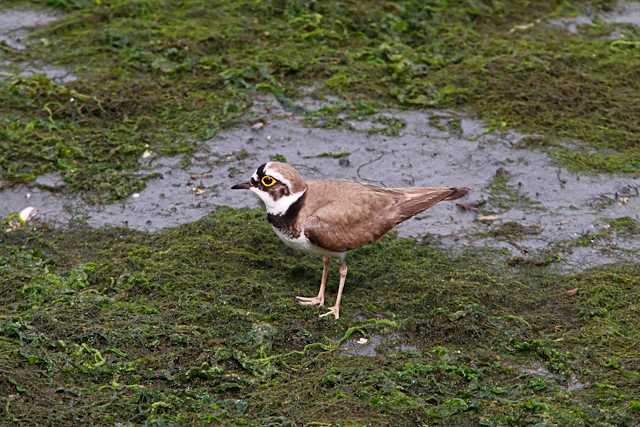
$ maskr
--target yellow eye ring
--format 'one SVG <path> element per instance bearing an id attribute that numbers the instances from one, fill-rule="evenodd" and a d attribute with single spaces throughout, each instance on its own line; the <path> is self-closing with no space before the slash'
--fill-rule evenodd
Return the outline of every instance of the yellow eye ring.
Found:
<path id="1" fill-rule="evenodd" d="M 273 186 L 277 182 L 273 177 L 266 175 L 261 178 L 261 182 L 265 187 L 269 187 Z"/>

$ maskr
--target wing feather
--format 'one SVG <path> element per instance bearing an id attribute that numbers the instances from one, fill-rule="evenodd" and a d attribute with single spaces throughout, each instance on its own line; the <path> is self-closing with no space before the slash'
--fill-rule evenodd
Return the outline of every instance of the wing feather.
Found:
<path id="1" fill-rule="evenodd" d="M 444 200 L 454 200 L 466 194 L 469 190 L 464 188 L 442 187 L 386 188 L 367 185 L 361 185 L 360 190 L 351 192 L 343 198 L 334 200 L 324 206 L 320 207 L 307 217 L 303 225 L 303 229 L 306 236 L 313 244 L 335 252 L 344 252 L 378 240 L 387 232 L 396 225 Z"/>

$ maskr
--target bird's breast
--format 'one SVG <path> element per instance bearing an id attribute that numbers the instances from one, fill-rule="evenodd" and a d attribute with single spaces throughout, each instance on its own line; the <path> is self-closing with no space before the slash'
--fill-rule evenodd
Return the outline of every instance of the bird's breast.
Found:
<path id="1" fill-rule="evenodd" d="M 313 254 L 325 256 L 342 257 L 344 253 L 330 251 L 315 245 L 308 239 L 304 233 L 304 230 L 298 230 L 295 235 L 287 232 L 289 230 L 282 230 L 277 227 L 272 225 L 274 232 L 285 245 L 293 249 Z"/>

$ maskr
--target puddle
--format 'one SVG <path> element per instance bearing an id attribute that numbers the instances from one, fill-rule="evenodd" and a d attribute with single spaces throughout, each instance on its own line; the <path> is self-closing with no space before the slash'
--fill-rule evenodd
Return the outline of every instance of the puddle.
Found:
<path id="1" fill-rule="evenodd" d="M 607 13 L 602 14 L 601 19 L 606 22 L 612 23 L 623 24 L 629 24 L 636 25 L 640 26 L 640 2 L 628 2 L 626 3 L 622 3 L 615 11 Z"/>
<path id="2" fill-rule="evenodd" d="M 506 364 L 504 365 L 530 376 L 539 377 L 548 380 L 554 381 L 565 385 L 560 386 L 569 392 L 574 392 L 582 390 L 587 387 L 587 385 L 579 381 L 577 377 L 572 374 L 570 378 L 566 382 L 558 375 L 551 372 L 542 365 L 535 365 L 531 367 L 514 365 L 512 364 Z"/>
<path id="3" fill-rule="evenodd" d="M 342 355 L 374 357 L 378 356 L 377 348 L 382 342 L 382 336 L 376 335 L 372 335 L 367 338 L 363 338 L 346 341 L 341 347 L 338 353 Z"/>
<path id="4" fill-rule="evenodd" d="M 10 48 L 18 50 L 26 49 L 25 40 L 32 28 L 45 25 L 57 20 L 60 16 L 48 11 L 25 9 L 0 10 L 0 42 L 6 43 Z"/>
<path id="5" fill-rule="evenodd" d="M 34 28 L 48 24 L 60 18 L 60 15 L 48 10 L 14 9 L 0 10 L 0 44 L 3 43 L 10 48 L 17 51 L 21 51 L 27 49 L 27 39 L 29 34 Z M 78 78 L 64 68 L 45 64 L 41 61 L 27 62 L 14 62 L 4 59 L 0 56 L 0 79 L 13 75 L 24 77 L 36 75 L 45 75 L 57 83 L 66 83 L 77 79 Z M 0 48 L 0 55 L 2 55 L 2 51 Z"/>
<path id="6" fill-rule="evenodd" d="M 571 241 L 606 230 L 606 220 L 627 216 L 640 221 L 640 178 L 617 176 L 588 176 L 573 174 L 555 166 L 545 153 L 517 148 L 522 136 L 514 132 L 488 133 L 481 123 L 454 112 L 388 112 L 383 115 L 405 123 L 398 136 L 371 134 L 366 130 L 379 125 L 373 122 L 352 122 L 353 128 L 361 130 L 306 128 L 301 116 L 284 111 L 274 99 L 264 97 L 258 100 L 242 126 L 205 142 L 188 169 L 179 169 L 180 157 L 156 158 L 152 155 L 142 160 L 144 173 L 159 173 L 162 178 L 149 180 L 146 189 L 121 203 L 103 206 L 88 206 L 77 199 L 52 190 L 64 184 L 55 175 L 42 178 L 33 186 L 16 186 L 0 191 L 0 217 L 30 205 L 41 209 L 40 217 L 46 221 L 66 223 L 79 216 L 91 226 L 123 226 L 150 231 L 194 221 L 223 205 L 235 207 L 257 207 L 261 205 L 250 192 L 230 191 L 230 185 L 247 179 L 259 164 L 283 156 L 308 179 L 346 179 L 388 186 L 471 186 L 474 192 L 461 202 L 487 201 L 480 212 L 463 211 L 453 203 L 443 203 L 400 225 L 397 230 L 401 236 L 426 237 L 430 242 L 456 248 L 470 246 L 505 248 L 514 255 L 531 256 L 561 241 Z M 596 238 L 586 246 L 567 250 L 561 264 L 571 270 L 619 260 L 639 260 L 640 242 L 611 234 L 606 238 Z M 515 241 L 493 236 L 513 224 L 527 231 Z M 497 179 L 503 180 L 499 191 L 507 191 L 506 200 L 512 204 L 507 207 L 495 188 Z M 317 104 L 304 103 L 305 109 Z M 480 221 L 488 216 L 493 221 Z"/>
<path id="7" fill-rule="evenodd" d="M 589 14 L 563 18 L 550 21 L 552 25 L 561 27 L 572 33 L 577 33 L 580 25 L 592 25 L 598 21 L 607 23 L 618 24 L 628 24 L 640 26 L 640 2 L 620 2 L 613 11 L 600 13 L 591 13 Z M 620 34 L 617 32 L 613 38 L 619 38 Z"/>
<path id="8" fill-rule="evenodd" d="M 384 354 L 384 349 L 379 349 L 380 346 L 398 352 L 404 353 L 419 354 L 418 346 L 406 342 L 397 334 L 393 333 L 388 335 L 371 335 L 365 338 L 363 337 L 355 339 L 351 339 L 343 343 L 338 352 L 340 355 L 374 357 Z"/>
<path id="9" fill-rule="evenodd" d="M 418 353 L 419 351 L 418 347 L 416 345 L 403 343 L 405 344 L 401 344 L 394 348 L 397 350 L 404 353 Z"/>
<path id="10" fill-rule="evenodd" d="M 77 76 L 65 69 L 61 67 L 52 66 L 41 63 L 33 63 L 21 62 L 13 63 L 6 61 L 0 61 L 0 79 L 9 76 L 29 77 L 37 75 L 44 75 L 56 83 L 63 84 L 77 80 Z"/>

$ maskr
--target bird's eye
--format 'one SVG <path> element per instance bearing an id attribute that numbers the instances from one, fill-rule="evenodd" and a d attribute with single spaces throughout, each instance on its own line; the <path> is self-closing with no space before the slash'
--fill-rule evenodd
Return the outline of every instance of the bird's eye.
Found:
<path id="1" fill-rule="evenodd" d="M 276 180 L 272 177 L 267 175 L 262 177 L 261 182 L 265 187 L 269 187 L 273 186 L 276 182 Z"/>

